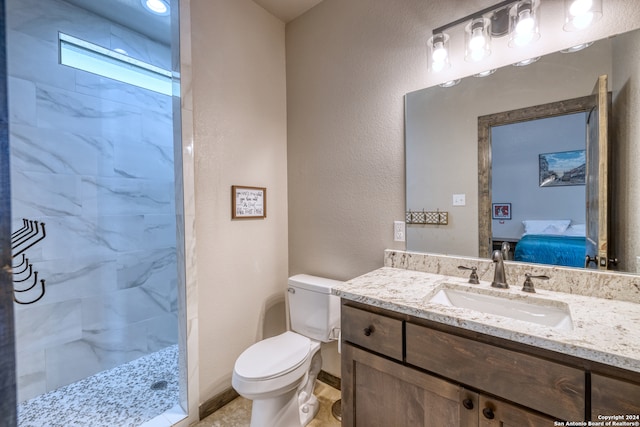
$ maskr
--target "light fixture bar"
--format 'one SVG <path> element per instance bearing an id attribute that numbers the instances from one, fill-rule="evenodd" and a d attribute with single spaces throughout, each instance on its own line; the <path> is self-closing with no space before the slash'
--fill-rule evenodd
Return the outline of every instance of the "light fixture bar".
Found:
<path id="1" fill-rule="evenodd" d="M 450 28 L 461 24 L 476 18 L 482 17 L 486 14 L 493 11 L 497 10 L 509 5 L 519 2 L 521 0 L 506 0 L 494 5 L 486 8 L 472 14 L 464 17 L 452 22 L 437 28 L 432 31 L 432 34 L 436 34 L 441 33 Z"/>

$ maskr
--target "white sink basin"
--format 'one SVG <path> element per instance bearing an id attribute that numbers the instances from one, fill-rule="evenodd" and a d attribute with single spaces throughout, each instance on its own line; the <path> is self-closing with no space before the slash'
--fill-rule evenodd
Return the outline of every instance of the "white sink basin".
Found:
<path id="1" fill-rule="evenodd" d="M 565 303 L 532 297 L 522 298 L 514 298 L 507 294 L 498 297 L 492 290 L 442 287 L 430 298 L 429 302 L 441 304 L 447 306 L 464 308 L 488 314 L 496 315 L 533 323 L 558 329 L 569 330 L 573 329 L 569 307 Z"/>

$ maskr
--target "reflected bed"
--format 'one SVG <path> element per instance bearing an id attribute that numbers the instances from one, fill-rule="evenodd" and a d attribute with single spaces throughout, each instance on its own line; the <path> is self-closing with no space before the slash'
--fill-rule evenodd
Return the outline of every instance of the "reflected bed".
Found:
<path id="1" fill-rule="evenodd" d="M 544 235 L 528 234 L 523 236 L 517 244 L 515 249 L 514 260 L 516 261 L 547 264 L 571 267 L 584 267 L 586 248 L 586 237 L 580 236 Z"/>

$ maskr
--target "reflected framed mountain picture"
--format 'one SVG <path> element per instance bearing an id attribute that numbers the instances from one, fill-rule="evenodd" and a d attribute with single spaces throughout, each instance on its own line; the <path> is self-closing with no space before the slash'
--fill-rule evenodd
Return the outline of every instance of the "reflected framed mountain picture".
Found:
<path id="1" fill-rule="evenodd" d="M 573 151 L 568 151 L 551 153 L 539 154 L 539 187 L 545 187 L 579 185 L 585 185 L 586 167 L 586 150 L 575 150 Z"/>

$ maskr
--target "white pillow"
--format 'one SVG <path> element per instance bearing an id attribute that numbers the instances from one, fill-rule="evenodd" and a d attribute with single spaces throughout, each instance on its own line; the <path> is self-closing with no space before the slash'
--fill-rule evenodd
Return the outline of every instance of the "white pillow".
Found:
<path id="1" fill-rule="evenodd" d="M 570 224 L 572 220 L 526 220 L 522 222 L 524 226 L 524 234 L 562 234 L 566 231 Z"/>
<path id="2" fill-rule="evenodd" d="M 586 236 L 586 224 L 571 224 L 568 228 L 565 233 L 565 235 L 570 236 Z"/>

